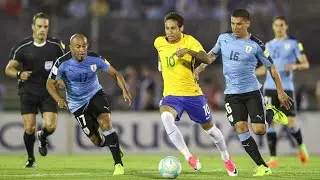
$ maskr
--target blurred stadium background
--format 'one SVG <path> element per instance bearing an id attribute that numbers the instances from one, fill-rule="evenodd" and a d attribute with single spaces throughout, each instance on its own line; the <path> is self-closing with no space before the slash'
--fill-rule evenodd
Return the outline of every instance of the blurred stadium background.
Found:
<path id="1" fill-rule="evenodd" d="M 31 19 L 34 14 L 41 11 L 47 13 L 50 17 L 50 35 L 61 39 L 68 45 L 69 37 L 76 32 L 84 33 L 89 39 L 91 50 L 97 51 L 108 59 L 112 65 L 124 75 L 134 99 L 134 105 L 129 109 L 123 101 L 120 90 L 106 75 L 100 74 L 99 79 L 108 95 L 112 110 L 115 127 L 119 133 L 122 145 L 126 152 L 135 154 L 176 152 L 167 138 L 163 128 L 157 111 L 162 92 L 162 79 L 160 74 L 157 70 L 157 53 L 153 46 L 154 39 L 160 35 L 164 35 L 163 17 L 167 12 L 175 10 L 186 18 L 185 33 L 193 35 L 203 44 L 204 48 L 208 51 L 213 47 L 219 34 L 229 29 L 231 11 L 236 8 L 245 8 L 252 13 L 253 20 L 250 31 L 259 38 L 265 42 L 273 38 L 273 33 L 271 27 L 272 18 L 277 15 L 286 15 L 289 20 L 289 32 L 302 42 L 311 65 L 309 70 L 295 73 L 296 85 L 296 97 L 298 102 L 299 116 L 306 143 L 311 153 L 320 155 L 319 142 L 316 135 L 320 126 L 320 74 L 320 53 L 318 44 L 320 39 L 320 5 L 319 0 L 308 0 L 304 1 L 296 0 L 0 0 L 0 20 L 1 24 L 0 33 L 0 65 L 1 69 L 0 74 L 0 154 L 12 153 L 21 154 L 25 153 L 22 136 L 23 130 L 23 125 L 19 110 L 19 97 L 17 93 L 16 80 L 5 76 L 4 69 L 8 61 L 9 52 L 12 47 L 24 38 L 31 35 Z M 206 70 L 199 82 L 207 96 L 212 109 L 214 118 L 220 126 L 225 136 L 231 153 L 245 154 L 225 116 L 224 107 L 224 80 L 222 74 L 221 62 L 217 61 Z M 72 115 L 61 110 L 57 131 L 50 139 L 50 154 L 54 152 L 59 154 L 96 153 L 107 152 L 92 146 L 76 125 Z M 192 151 L 208 154 L 216 151 L 211 150 L 212 145 L 198 127 L 185 116 L 179 124 Z M 295 145 L 284 127 L 278 127 L 281 129 L 279 147 L 280 154 L 290 154 L 295 153 Z M 262 138 L 258 141 L 263 152 L 267 153 L 266 140 Z M 40 115 L 37 122 L 41 123 Z"/>

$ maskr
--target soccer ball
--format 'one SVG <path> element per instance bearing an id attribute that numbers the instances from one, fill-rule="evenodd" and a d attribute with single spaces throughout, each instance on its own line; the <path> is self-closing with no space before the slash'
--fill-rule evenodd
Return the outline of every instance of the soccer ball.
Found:
<path id="1" fill-rule="evenodd" d="M 168 156 L 164 158 L 160 161 L 158 168 L 160 175 L 165 178 L 172 178 L 172 179 L 177 177 L 180 173 L 182 169 L 181 163 L 180 163 L 179 159 L 173 156 Z"/>

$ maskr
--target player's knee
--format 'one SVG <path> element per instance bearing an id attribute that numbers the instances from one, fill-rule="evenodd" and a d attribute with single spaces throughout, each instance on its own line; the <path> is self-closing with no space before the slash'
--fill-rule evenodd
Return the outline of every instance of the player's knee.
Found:
<path id="1" fill-rule="evenodd" d="M 104 114 L 100 114 L 97 119 L 98 122 L 101 129 L 104 131 L 112 129 L 111 117 L 109 113 L 102 113 Z"/>
<path id="2" fill-rule="evenodd" d="M 167 133 L 168 134 L 172 133 L 175 129 L 174 117 L 173 116 L 170 112 L 166 111 L 161 114 L 161 119 L 165 129 Z"/>
<path id="3" fill-rule="evenodd" d="M 296 121 L 295 117 L 288 117 L 288 126 L 289 128 L 293 128 L 296 127 Z"/>
<path id="4" fill-rule="evenodd" d="M 50 132 L 54 132 L 56 128 L 56 124 L 52 123 L 51 124 L 47 124 L 45 128 L 46 128 L 46 130 Z"/>
<path id="5" fill-rule="evenodd" d="M 212 128 L 215 124 L 211 121 L 210 122 L 203 124 L 201 124 L 201 126 L 206 132 Z"/>
<path id="6" fill-rule="evenodd" d="M 243 133 L 249 131 L 248 123 L 244 121 L 240 121 L 235 124 L 235 128 L 237 133 Z"/>
<path id="7" fill-rule="evenodd" d="M 252 125 L 252 130 L 254 134 L 259 135 L 264 135 L 266 132 L 266 128 L 264 124 L 258 124 L 256 125 Z"/>
<path id="8" fill-rule="evenodd" d="M 27 134 L 34 134 L 35 130 L 35 125 L 31 126 L 33 125 L 29 126 L 25 126 L 24 129 Z"/>

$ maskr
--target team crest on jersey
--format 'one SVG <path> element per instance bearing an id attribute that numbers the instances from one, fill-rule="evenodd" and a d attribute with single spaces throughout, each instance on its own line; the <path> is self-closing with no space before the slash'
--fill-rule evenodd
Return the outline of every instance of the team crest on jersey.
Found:
<path id="1" fill-rule="evenodd" d="M 251 52 L 252 48 L 252 47 L 247 45 L 246 48 L 246 52 L 249 53 Z"/>
<path id="2" fill-rule="evenodd" d="M 95 64 L 91 65 L 90 64 L 90 69 L 94 72 L 96 72 L 97 68 L 97 65 Z"/>
<path id="3" fill-rule="evenodd" d="M 289 50 L 291 46 L 290 44 L 286 43 L 284 46 L 285 50 Z"/>
<path id="4" fill-rule="evenodd" d="M 45 61 L 45 65 L 44 66 L 47 71 L 51 70 L 51 69 L 53 65 L 53 61 Z"/>

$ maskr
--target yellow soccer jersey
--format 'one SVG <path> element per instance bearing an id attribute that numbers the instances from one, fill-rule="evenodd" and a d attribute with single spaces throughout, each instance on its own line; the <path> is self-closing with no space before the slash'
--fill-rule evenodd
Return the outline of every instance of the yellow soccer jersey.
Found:
<path id="1" fill-rule="evenodd" d="M 155 39 L 154 45 L 158 52 L 159 60 L 159 64 L 162 72 L 162 76 L 164 81 L 164 88 L 163 95 L 164 97 L 169 95 L 178 96 L 197 96 L 203 94 L 193 74 L 195 60 L 188 54 L 187 54 L 181 58 L 173 55 L 178 48 L 187 48 L 197 52 L 204 51 L 202 46 L 196 39 L 189 35 L 181 34 L 181 38 L 180 41 L 174 44 L 170 44 L 166 39 L 165 36 L 161 36 Z"/>

